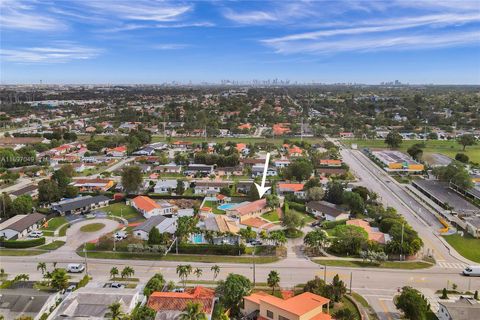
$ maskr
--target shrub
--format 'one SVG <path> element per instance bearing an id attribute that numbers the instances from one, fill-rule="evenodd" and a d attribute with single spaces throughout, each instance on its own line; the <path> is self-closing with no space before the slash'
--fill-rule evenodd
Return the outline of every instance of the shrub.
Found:
<path id="1" fill-rule="evenodd" d="M 306 210 L 305 205 L 300 203 L 294 202 L 288 202 L 288 206 L 292 209 L 302 212 L 305 212 Z"/>
<path id="2" fill-rule="evenodd" d="M 88 275 L 84 275 L 84 276 L 78 283 L 76 287 L 77 289 L 83 287 L 85 287 L 88 283 L 90 280 L 89 276 Z"/>
<path id="3" fill-rule="evenodd" d="M 45 237 L 40 237 L 42 238 L 38 238 L 29 240 L 5 240 L 0 244 L 6 248 L 28 248 L 37 246 L 45 244 Z"/>
<path id="4" fill-rule="evenodd" d="M 337 221 L 326 221 L 322 223 L 322 227 L 325 229 L 332 229 L 339 225 L 345 225 L 347 220 L 339 220 Z"/>
<path id="5" fill-rule="evenodd" d="M 222 255 L 232 255 L 237 256 L 245 253 L 245 245 L 223 245 L 201 244 L 180 244 L 178 248 L 179 253 L 190 254 L 199 254 Z"/>

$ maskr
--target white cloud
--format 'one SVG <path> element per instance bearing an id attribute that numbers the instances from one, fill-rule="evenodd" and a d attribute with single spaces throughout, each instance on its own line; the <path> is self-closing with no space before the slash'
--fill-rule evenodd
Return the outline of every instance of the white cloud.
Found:
<path id="1" fill-rule="evenodd" d="M 70 43 L 59 43 L 56 45 L 45 47 L 14 48 L 12 49 L 0 49 L 0 57 L 6 61 L 21 63 L 63 63 L 74 60 L 82 60 L 94 58 L 103 51 L 100 49 L 82 46 Z"/>
<path id="2" fill-rule="evenodd" d="M 479 43 L 480 37 L 480 31 L 470 31 L 466 32 L 459 32 L 444 34 L 423 34 L 411 35 L 391 36 L 385 35 L 377 36 L 359 37 L 343 39 L 334 39 L 307 41 L 299 41 L 294 43 L 284 42 L 275 43 L 270 45 L 279 53 L 284 53 L 288 54 L 297 53 L 326 54 L 351 51 L 360 52 L 365 52 L 389 50 L 401 50 L 424 49 L 444 47 L 449 47 L 474 43 Z"/>
<path id="3" fill-rule="evenodd" d="M 174 43 L 166 43 L 164 44 L 160 44 L 153 46 L 154 49 L 163 50 L 174 50 L 183 49 L 189 47 L 189 45 L 188 44 Z"/>
<path id="4" fill-rule="evenodd" d="M 0 0 L 0 24 L 1 28 L 27 30 L 42 31 L 57 30 L 65 28 L 65 25 L 59 20 L 48 15 L 39 13 L 37 8 L 24 1 L 16 0 Z"/>
<path id="5" fill-rule="evenodd" d="M 237 23 L 244 24 L 261 24 L 261 23 L 277 21 L 279 19 L 274 14 L 263 11 L 256 11 L 242 12 L 244 13 L 234 11 L 229 9 L 224 12 L 224 17 Z"/>

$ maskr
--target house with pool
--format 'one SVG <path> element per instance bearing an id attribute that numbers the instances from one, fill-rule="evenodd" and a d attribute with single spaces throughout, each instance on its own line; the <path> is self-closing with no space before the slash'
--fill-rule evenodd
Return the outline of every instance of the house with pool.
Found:
<path id="1" fill-rule="evenodd" d="M 227 215 L 227 216 L 239 219 L 239 222 L 242 223 L 242 222 L 252 218 L 259 218 L 263 214 L 271 210 L 267 205 L 266 199 L 264 198 L 252 202 L 246 201 L 238 204 L 225 210 Z"/>

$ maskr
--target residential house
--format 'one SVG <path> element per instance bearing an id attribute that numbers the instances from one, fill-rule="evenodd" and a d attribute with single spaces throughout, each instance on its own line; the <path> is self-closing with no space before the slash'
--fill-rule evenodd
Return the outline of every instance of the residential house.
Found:
<path id="1" fill-rule="evenodd" d="M 185 149 L 190 148 L 193 144 L 192 142 L 186 141 L 176 141 L 172 143 L 172 146 L 176 148 Z"/>
<path id="2" fill-rule="evenodd" d="M 214 173 L 219 176 L 239 176 L 243 174 L 243 169 L 241 166 L 237 166 L 235 167 L 219 167 L 215 168 Z"/>
<path id="3" fill-rule="evenodd" d="M 311 201 L 306 204 L 306 211 L 320 218 L 324 219 L 328 221 L 334 221 L 345 220 L 349 218 L 349 214 L 346 210 L 339 206 L 325 201 Z"/>
<path id="4" fill-rule="evenodd" d="M 251 319 L 266 320 L 270 319 L 281 320 L 331 320 L 332 318 L 329 313 L 329 304 L 330 300 L 326 298 L 309 292 L 305 292 L 295 296 L 290 297 L 286 299 L 279 298 L 264 292 L 260 291 L 244 297 L 241 311 L 244 315 L 246 319 Z"/>
<path id="5" fill-rule="evenodd" d="M 106 154 L 107 156 L 114 157 L 122 157 L 126 156 L 127 151 L 127 147 L 125 146 L 117 146 L 119 147 L 111 148 L 107 149 Z"/>
<path id="6" fill-rule="evenodd" d="M 180 316 L 186 307 L 188 303 L 200 303 L 202 307 L 202 311 L 207 315 L 207 319 L 211 319 L 215 300 L 215 291 L 212 289 L 198 286 L 194 288 L 188 288 L 183 292 L 153 292 L 148 299 L 147 306 L 157 312 L 155 319 L 158 320 L 176 320 L 180 319 Z"/>
<path id="7" fill-rule="evenodd" d="M 152 199 L 146 196 L 138 196 L 129 201 L 129 204 L 142 214 L 147 219 L 153 216 L 162 215 L 169 215 L 173 214 L 174 206 L 169 203 L 165 201 L 160 202 L 156 202 Z"/>
<path id="8" fill-rule="evenodd" d="M 350 139 L 354 138 L 354 133 L 352 132 L 340 132 L 339 134 L 342 139 Z"/>
<path id="9" fill-rule="evenodd" d="M 98 320 L 107 318 L 109 311 L 109 306 L 114 303 L 120 303 L 122 312 L 130 314 L 137 304 L 141 302 L 141 296 L 138 289 L 116 288 L 105 288 L 94 286 L 96 287 L 83 287 L 76 290 L 67 295 L 49 319 L 55 320 L 68 319 L 81 319 Z"/>
<path id="10" fill-rule="evenodd" d="M 252 178 L 263 176 L 264 167 L 264 163 L 263 165 L 256 165 L 252 166 Z M 269 167 L 266 172 L 266 176 L 270 177 L 272 176 L 276 176 L 277 174 L 277 169 L 273 167 Z"/>
<path id="11" fill-rule="evenodd" d="M 252 158 L 242 158 L 241 160 L 240 158 L 240 163 L 244 166 L 250 166 L 263 164 L 264 166 L 265 160 L 266 159 Z"/>
<path id="12" fill-rule="evenodd" d="M 378 228 L 373 227 L 372 228 L 368 222 L 360 219 L 354 219 L 346 222 L 347 225 L 351 225 L 360 227 L 365 230 L 368 234 L 368 240 L 374 241 L 381 244 L 385 244 L 391 241 L 391 238 L 389 234 L 384 233 L 380 232 Z"/>
<path id="13" fill-rule="evenodd" d="M 33 214 L 21 215 L 17 215 L 12 217 L 5 221 L 0 224 L 0 236 L 8 240 L 13 239 L 13 240 L 21 238 L 26 236 L 31 231 L 40 228 L 45 221 L 46 217 L 45 215 L 38 213 L 31 213 Z"/>
<path id="14" fill-rule="evenodd" d="M 0 314 L 6 319 L 11 319 L 30 318 L 34 320 L 39 320 L 44 313 L 48 313 L 50 308 L 55 306 L 56 301 L 60 298 L 60 293 L 52 293 L 29 288 L 18 288 L 14 289 L 0 289 Z"/>
<path id="15" fill-rule="evenodd" d="M 140 156 L 151 156 L 155 153 L 155 149 L 152 147 L 147 146 L 147 147 L 144 148 L 134 152 L 133 151 L 133 155 Z"/>
<path id="16" fill-rule="evenodd" d="M 290 157 L 301 157 L 303 155 L 303 151 L 300 147 L 293 145 L 287 149 L 287 152 Z"/>
<path id="17" fill-rule="evenodd" d="M 480 303 L 472 298 L 460 297 L 457 301 L 453 302 L 449 301 L 443 301 L 439 300 L 439 308 L 437 314 L 438 320 L 467 320 L 478 319 L 480 312 Z"/>
<path id="18" fill-rule="evenodd" d="M 316 169 L 317 174 L 324 177 L 334 176 L 341 175 L 347 173 L 347 170 L 342 168 L 335 168 L 327 167 L 324 167 Z"/>
<path id="19" fill-rule="evenodd" d="M 214 166 L 212 165 L 198 164 L 191 164 L 187 166 L 187 167 L 184 171 L 185 176 L 186 175 L 191 175 L 200 174 L 206 176 L 207 176 L 214 173 Z"/>
<path id="20" fill-rule="evenodd" d="M 78 189 L 83 192 L 106 191 L 113 187 L 115 183 L 113 180 L 96 178 L 90 179 L 86 178 L 88 179 L 78 179 L 73 181 L 70 185 L 80 188 Z"/>
<path id="21" fill-rule="evenodd" d="M 288 167 L 290 165 L 291 161 L 287 159 L 277 159 L 279 160 L 275 160 L 274 163 L 275 168 L 279 169 L 282 168 Z"/>
<path id="22" fill-rule="evenodd" d="M 222 188 L 229 188 L 232 183 L 228 181 L 207 181 L 201 180 L 195 182 L 194 193 L 194 194 L 209 195 L 215 195 L 219 193 Z"/>
<path id="23" fill-rule="evenodd" d="M 12 192 L 10 192 L 10 196 L 14 199 L 17 197 L 24 195 L 28 195 L 34 199 L 37 198 L 38 194 L 38 186 L 32 184 L 14 191 Z"/>
<path id="24" fill-rule="evenodd" d="M 149 233 L 154 227 L 158 229 L 160 233 L 166 233 L 173 234 L 176 232 L 177 224 L 177 218 L 170 218 L 163 216 L 159 215 L 157 216 L 153 216 L 148 219 L 141 224 L 137 226 L 133 229 L 133 235 L 137 238 L 144 240 L 148 240 Z"/>
<path id="25" fill-rule="evenodd" d="M 332 159 L 320 159 L 319 164 L 322 167 L 341 167 L 342 165 L 342 160 Z"/>
<path id="26" fill-rule="evenodd" d="M 51 206 L 51 210 L 61 215 L 72 214 L 82 214 L 87 213 L 93 210 L 101 208 L 107 206 L 111 198 L 101 195 L 99 196 L 89 196 L 75 197 L 77 198 L 63 200 L 52 204 Z"/>
<path id="27" fill-rule="evenodd" d="M 279 182 L 278 185 L 277 191 L 279 195 L 283 195 L 284 196 L 288 194 L 292 194 L 296 197 L 300 199 L 305 199 L 306 195 L 306 193 L 304 190 L 304 184 L 302 183 L 285 183 Z"/>
<path id="28" fill-rule="evenodd" d="M 158 180 L 154 188 L 154 193 L 162 194 L 174 192 L 177 187 L 178 182 L 174 179 L 160 179 L 162 180 Z M 182 181 L 184 188 L 188 188 L 188 182 L 184 181 Z"/>
<path id="29" fill-rule="evenodd" d="M 239 241 L 239 236 L 237 235 L 240 230 L 240 228 L 237 221 L 227 216 L 223 215 L 214 214 L 210 214 L 209 216 L 199 222 L 197 226 L 200 230 L 211 231 L 223 234 L 222 236 L 213 236 L 213 243 L 221 245 L 222 244 L 237 244 Z M 191 235 L 196 239 L 198 239 L 198 235 Z"/>
<path id="30" fill-rule="evenodd" d="M 153 170 L 160 173 L 173 173 L 177 174 L 181 173 L 182 166 L 178 165 L 177 165 L 174 163 L 170 163 L 168 164 L 155 166 Z"/>
<path id="31" fill-rule="evenodd" d="M 239 204 L 232 208 L 226 210 L 227 215 L 233 217 L 240 219 L 240 223 L 251 218 L 257 218 L 270 210 L 266 203 L 266 199 L 264 198 L 251 202 L 247 201 Z"/>

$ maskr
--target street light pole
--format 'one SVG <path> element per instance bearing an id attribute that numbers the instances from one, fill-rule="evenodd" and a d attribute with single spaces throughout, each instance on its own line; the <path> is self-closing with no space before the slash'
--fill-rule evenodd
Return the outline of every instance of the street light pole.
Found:
<path id="1" fill-rule="evenodd" d="M 86 273 L 88 276 L 88 263 L 87 256 L 86 243 L 84 243 L 84 247 L 83 249 L 85 261 L 85 267 Z"/>
<path id="2" fill-rule="evenodd" d="M 350 275 L 350 296 L 352 293 L 352 286 L 353 276 L 353 272 L 351 272 Z"/>
<path id="3" fill-rule="evenodd" d="M 327 267 L 325 263 L 324 268 L 324 281 L 326 284 L 326 273 Z"/>
<path id="4" fill-rule="evenodd" d="M 256 245 L 254 245 L 252 255 L 253 271 L 253 287 L 257 286 L 256 285 L 256 272 L 255 257 Z"/>
<path id="5" fill-rule="evenodd" d="M 404 221 L 402 224 L 401 240 L 401 253 L 400 260 L 404 260 L 403 257 L 403 247 L 404 231 Z"/>

